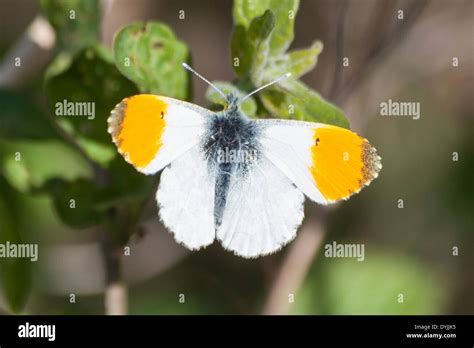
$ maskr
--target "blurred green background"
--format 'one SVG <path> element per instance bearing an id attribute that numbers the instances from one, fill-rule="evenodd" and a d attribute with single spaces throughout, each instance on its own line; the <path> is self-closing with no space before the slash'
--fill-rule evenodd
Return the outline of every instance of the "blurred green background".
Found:
<path id="1" fill-rule="evenodd" d="M 153 1 L 149 0 L 61 1 L 0 0 L 0 242 L 38 243 L 40 260 L 0 259 L 0 313 L 55 314 L 97 314 L 114 312 L 107 303 L 115 299 L 113 284 L 119 284 L 125 312 L 133 314 L 245 314 L 272 313 L 311 314 L 474 314 L 474 261 L 474 125 L 473 118 L 474 48 L 472 38 L 474 3 L 468 0 L 306 1 L 292 1 L 261 0 L 255 9 L 250 1 Z M 288 117 L 348 126 L 371 141 L 382 157 L 383 168 L 378 179 L 356 196 L 328 210 L 307 201 L 305 209 L 306 219 L 295 241 L 274 255 L 252 260 L 241 259 L 224 250 L 217 242 L 202 251 L 190 252 L 178 245 L 159 222 L 154 197 L 159 178 L 141 176 L 117 154 L 105 127 L 109 111 L 123 98 L 143 91 L 189 100 L 214 109 L 220 102 L 201 81 L 192 79 L 179 65 L 186 60 L 208 79 L 229 82 L 223 87 L 246 91 L 290 70 L 302 80 L 264 92 L 244 107 L 254 117 Z M 421 102 L 421 118 L 380 116 L 380 103 L 388 100 Z M 324 245 L 331 242 L 365 244 L 365 260 L 325 258 Z M 62 100 L 95 102 L 95 118 L 56 116 L 55 103 Z M 290 116 L 285 108 L 288 103 L 296 103 L 300 112 Z M 232 66 L 235 54 L 245 57 L 239 67 Z M 254 44 L 269 45 L 269 53 L 263 54 Z M 291 10 L 295 14 L 294 24 L 283 20 Z M 280 32 L 281 41 L 272 38 L 271 30 Z M 298 60 L 285 50 L 298 50 Z M 267 6 L 274 12 L 263 14 Z"/>

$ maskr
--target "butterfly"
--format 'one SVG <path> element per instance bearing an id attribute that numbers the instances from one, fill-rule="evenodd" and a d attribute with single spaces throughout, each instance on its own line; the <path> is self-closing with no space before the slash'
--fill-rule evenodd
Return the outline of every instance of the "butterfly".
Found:
<path id="1" fill-rule="evenodd" d="M 241 102 L 260 90 L 289 76 L 288 74 L 259 88 L 242 99 L 235 94 L 226 95 L 215 86 L 183 62 L 185 67 L 209 84 L 228 102 L 222 111 L 214 112 L 194 104 L 163 96 L 142 94 L 123 99 L 113 110 L 108 120 L 108 130 L 120 154 L 141 173 L 152 175 L 162 171 L 156 196 L 160 219 L 179 243 L 194 251 L 212 244 L 216 238 L 223 247 L 242 257 L 251 258 L 273 253 L 295 238 L 297 230 L 304 217 L 304 197 L 324 205 L 347 199 L 377 177 L 381 167 L 381 159 L 367 140 L 347 129 L 320 123 L 278 119 L 250 119 L 240 109 Z"/>

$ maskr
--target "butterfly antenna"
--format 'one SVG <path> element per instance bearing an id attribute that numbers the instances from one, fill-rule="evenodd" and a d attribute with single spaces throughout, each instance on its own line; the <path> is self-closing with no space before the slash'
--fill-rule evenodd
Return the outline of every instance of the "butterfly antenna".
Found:
<path id="1" fill-rule="evenodd" d="M 191 72 L 204 81 L 210 86 L 216 90 L 225 100 L 228 100 L 225 94 L 216 86 L 208 80 L 201 75 L 187 64 L 183 62 L 182 65 L 184 68 Z"/>
<path id="2" fill-rule="evenodd" d="M 242 102 L 254 94 L 265 88 L 278 82 L 291 76 L 291 73 L 289 72 L 272 81 L 258 88 L 241 99 L 241 103 Z"/>

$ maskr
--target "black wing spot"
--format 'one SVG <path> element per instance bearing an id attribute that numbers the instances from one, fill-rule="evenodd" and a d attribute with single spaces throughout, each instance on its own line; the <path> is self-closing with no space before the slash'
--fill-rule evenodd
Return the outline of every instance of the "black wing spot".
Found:
<path id="1" fill-rule="evenodd" d="M 320 140 L 319 138 L 316 138 L 315 143 L 316 146 L 319 144 Z"/>

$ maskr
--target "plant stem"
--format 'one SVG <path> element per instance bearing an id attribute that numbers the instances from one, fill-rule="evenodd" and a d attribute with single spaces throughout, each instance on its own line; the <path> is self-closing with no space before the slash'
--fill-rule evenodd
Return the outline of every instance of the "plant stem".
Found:
<path id="1" fill-rule="evenodd" d="M 403 41 L 417 21 L 427 4 L 427 0 L 420 0 L 418 1 L 413 1 L 406 10 L 405 18 L 402 23 L 397 23 L 394 28 L 381 34 L 380 40 L 374 44 L 365 58 L 364 61 L 354 74 L 341 84 L 341 88 L 337 92 L 333 100 L 338 104 L 343 104 L 348 98 L 352 91 L 370 76 L 372 72 L 376 70 L 375 67 L 397 47 L 399 43 Z M 377 28 L 371 28 L 372 32 L 377 30 Z"/>
<path id="2" fill-rule="evenodd" d="M 128 292 L 125 284 L 122 279 L 121 248 L 111 241 L 108 231 L 103 231 L 101 237 L 101 243 L 103 252 L 105 267 L 106 283 L 106 287 L 104 295 L 105 297 L 105 314 L 110 315 L 123 315 L 128 313 Z"/>
<path id="3" fill-rule="evenodd" d="M 270 293 L 264 306 L 262 313 L 279 315 L 288 313 L 290 307 L 289 296 L 292 293 L 295 297 L 298 290 L 301 286 L 310 268 L 320 249 L 322 243 L 325 237 L 326 231 L 324 225 L 323 216 L 319 216 L 310 220 L 303 226 L 302 230 L 298 233 L 298 237 L 291 246 L 280 268 L 272 286 Z M 324 215 L 326 215 L 326 211 L 324 211 Z"/>
<path id="4" fill-rule="evenodd" d="M 128 293 L 127 288 L 124 283 L 118 282 L 107 285 L 104 296 L 105 296 L 105 315 L 126 315 L 128 311 Z"/>
<path id="5" fill-rule="evenodd" d="M 25 32 L 6 54 L 0 66 L 0 87 L 8 89 L 18 89 L 25 85 L 33 77 L 40 73 L 44 66 L 49 62 L 56 39 L 54 30 L 46 19 L 39 14 L 33 20 Z M 16 59 L 20 59 L 20 66 L 15 65 Z"/>

